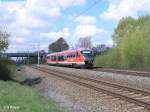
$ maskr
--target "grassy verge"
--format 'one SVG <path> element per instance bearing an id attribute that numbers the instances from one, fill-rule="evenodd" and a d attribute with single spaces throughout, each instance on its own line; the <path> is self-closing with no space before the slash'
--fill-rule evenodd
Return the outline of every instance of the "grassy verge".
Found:
<path id="1" fill-rule="evenodd" d="M 65 112 L 65 110 L 61 107 L 57 103 L 50 99 L 46 98 L 39 93 L 36 89 L 31 87 L 22 85 L 18 83 L 26 79 L 27 77 L 28 76 L 21 71 L 17 71 L 17 67 L 15 66 L 10 66 L 11 71 L 13 71 L 11 77 L 15 80 L 19 82 L 8 81 L 4 81 L 0 80 L 0 112 Z"/>
<path id="2" fill-rule="evenodd" d="M 40 95 L 37 91 L 30 87 L 20 85 L 20 84 L 9 81 L 5 82 L 4 81 L 0 81 L 0 112 L 62 112 L 55 102 L 51 100 L 49 100 Z"/>

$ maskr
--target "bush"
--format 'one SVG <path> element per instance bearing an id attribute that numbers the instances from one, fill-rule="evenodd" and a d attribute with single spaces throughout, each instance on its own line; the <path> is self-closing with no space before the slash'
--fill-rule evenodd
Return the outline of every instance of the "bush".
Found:
<path id="1" fill-rule="evenodd" d="M 5 80 L 3 81 L 12 80 L 11 69 L 11 64 L 12 64 L 10 60 L 6 59 L 2 58 L 4 59 L 0 59 L 0 80 Z"/>
<path id="2" fill-rule="evenodd" d="M 144 41 L 144 37 L 143 39 L 142 36 L 140 32 L 133 32 L 127 35 L 124 38 L 120 46 L 119 47 L 121 48 L 120 53 L 121 51 L 122 62 L 122 66 L 128 68 L 143 68 L 144 60 L 143 55 L 144 43 L 143 45 Z"/>
<path id="3" fill-rule="evenodd" d="M 103 67 L 114 67 L 115 68 L 120 67 L 121 63 L 120 64 L 121 59 L 120 52 L 119 54 L 119 49 L 115 48 L 111 49 L 110 51 L 103 55 L 98 55 L 95 60 L 97 61 L 95 61 L 96 65 Z"/>

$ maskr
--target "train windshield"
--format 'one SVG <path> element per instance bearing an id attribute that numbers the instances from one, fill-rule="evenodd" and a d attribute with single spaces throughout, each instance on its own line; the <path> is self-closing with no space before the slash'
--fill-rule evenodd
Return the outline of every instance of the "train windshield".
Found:
<path id="1" fill-rule="evenodd" d="M 88 50 L 84 50 L 80 52 L 86 57 L 90 57 L 88 58 L 93 57 L 92 51 Z"/>

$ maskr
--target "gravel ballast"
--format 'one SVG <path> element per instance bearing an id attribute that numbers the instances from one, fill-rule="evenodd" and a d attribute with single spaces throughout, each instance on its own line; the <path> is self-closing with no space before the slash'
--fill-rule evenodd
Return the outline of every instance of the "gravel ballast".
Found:
<path id="1" fill-rule="evenodd" d="M 61 106 L 67 108 L 68 111 L 75 112 L 150 112 L 142 107 L 136 106 L 135 105 L 119 99 L 118 98 L 114 98 L 105 94 L 98 92 L 95 91 L 79 85 L 63 79 L 47 74 L 26 66 L 25 67 L 24 65 L 23 70 L 27 75 L 28 73 L 28 77 L 34 78 L 35 77 L 42 77 L 42 82 L 39 84 L 35 86 L 42 94 L 53 99 L 57 102 L 59 102 Z M 130 85 L 130 83 L 129 84 L 127 83 L 128 77 L 129 76 L 125 76 L 126 78 L 121 77 L 121 76 L 110 73 L 92 71 L 88 70 L 84 70 L 68 68 L 58 67 L 52 67 L 53 69 L 64 70 L 68 72 L 73 73 L 73 72 L 87 75 L 90 77 L 102 78 L 104 80 L 113 81 L 118 83 L 122 83 L 122 81 L 124 85 Z M 142 86 L 147 86 L 143 88 L 146 89 L 147 89 L 149 84 L 147 85 L 144 83 L 142 83 Z M 50 68 L 52 66 L 43 65 L 42 66 Z M 149 81 L 149 79 L 142 79 L 142 81 Z M 131 84 L 134 88 L 135 84 L 134 83 L 132 84 L 131 82 Z M 138 81 L 138 76 L 137 79 L 134 79 L 133 77 L 133 81 L 136 80 Z M 129 81 L 131 81 L 132 82 L 131 78 Z M 121 80 L 118 79 L 121 78 Z M 140 87 L 138 86 L 137 86 L 135 87 Z"/>
<path id="2" fill-rule="evenodd" d="M 134 76 L 130 75 L 118 74 L 105 72 L 97 71 L 90 70 L 84 69 L 77 69 L 73 68 L 61 67 L 54 66 L 40 65 L 42 67 L 46 67 L 46 68 L 59 70 L 66 71 L 68 73 L 77 73 L 75 74 L 86 76 L 92 78 L 100 79 L 106 81 L 115 83 L 120 84 L 122 85 L 131 87 L 143 90 L 148 91 L 150 92 L 150 77 Z"/>

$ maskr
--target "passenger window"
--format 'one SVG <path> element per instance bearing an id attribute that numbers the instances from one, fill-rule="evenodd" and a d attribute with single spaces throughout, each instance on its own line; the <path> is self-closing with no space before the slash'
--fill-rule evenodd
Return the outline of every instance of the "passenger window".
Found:
<path id="1" fill-rule="evenodd" d="M 71 57 L 71 53 L 67 54 L 67 57 L 70 58 Z"/>
<path id="2" fill-rule="evenodd" d="M 54 61 L 56 61 L 56 56 L 54 56 Z"/>
<path id="3" fill-rule="evenodd" d="M 64 61 L 64 56 L 63 55 L 59 55 L 58 57 L 58 61 Z"/>

